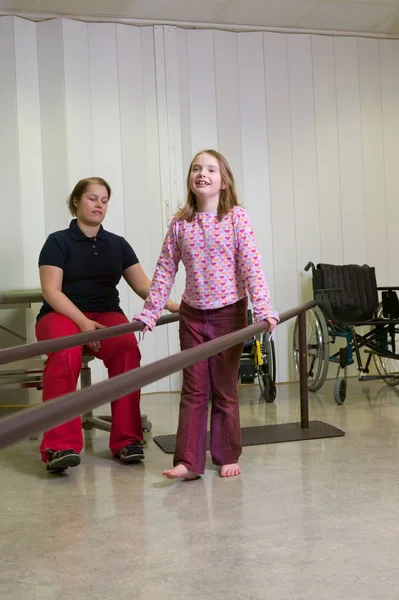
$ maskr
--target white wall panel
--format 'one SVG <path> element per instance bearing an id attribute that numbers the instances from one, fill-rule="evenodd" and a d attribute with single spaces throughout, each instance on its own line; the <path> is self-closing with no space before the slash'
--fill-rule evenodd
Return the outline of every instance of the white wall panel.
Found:
<path id="1" fill-rule="evenodd" d="M 18 131 L 20 198 L 21 240 L 23 255 L 23 283 L 18 287 L 29 288 L 35 288 L 40 286 L 38 266 L 38 256 L 45 237 L 41 134 L 39 80 L 38 72 L 37 31 L 35 24 L 24 19 L 14 19 L 15 50 L 15 64 L 18 118 Z M 35 334 L 35 324 L 38 306 L 34 306 L 24 311 L 20 309 L 20 323 L 25 325 L 25 336 L 28 343 L 36 341 Z M 41 392 L 35 389 L 28 389 L 29 403 L 41 402 Z"/>
<path id="2" fill-rule="evenodd" d="M 320 261 L 335 264 L 342 264 L 344 260 L 344 235 L 342 221 L 339 139 L 335 65 L 334 38 L 325 36 L 312 36 L 312 58 L 317 160 L 317 171 L 319 195 L 320 253 Z M 335 365 L 330 364 L 328 377 L 335 377 L 337 369 Z M 332 350 L 332 353 L 338 351 L 338 346 Z"/>
<path id="3" fill-rule="evenodd" d="M 317 170 L 319 197 L 320 238 L 321 250 L 321 261 L 325 263 L 338 264 L 343 264 L 343 242 L 339 150 L 335 69 L 334 38 L 326 36 L 312 36 L 313 81 L 317 156 Z"/>
<path id="4" fill-rule="evenodd" d="M 200 150 L 208 148 L 218 148 L 217 112 L 215 78 L 214 36 L 214 32 L 209 30 L 194 30 L 187 32 L 187 62 L 189 85 L 190 113 L 191 121 L 182 125 L 191 129 L 192 157 Z"/>
<path id="5" fill-rule="evenodd" d="M 238 52 L 238 44 L 239 36 L 233 32 L 214 31 L 215 72 L 216 106 L 217 113 L 218 150 L 226 157 L 234 175 L 239 200 L 245 207 L 246 199 L 243 190 L 243 174 L 240 113 L 240 96 Z"/>
<path id="6" fill-rule="evenodd" d="M 169 79 L 173 76 L 166 64 L 170 61 L 171 48 L 167 54 L 165 47 L 165 37 L 167 34 L 163 27 L 154 27 L 154 39 L 156 70 L 157 102 L 158 139 L 159 149 L 160 184 L 162 203 L 161 208 L 163 216 L 162 222 L 163 226 L 163 233 L 165 234 L 171 219 L 173 210 L 172 205 L 172 196 L 176 186 L 176 179 L 173 172 L 174 168 L 174 153 L 170 151 L 174 137 L 171 126 L 172 119 L 170 113 L 173 112 L 172 103 L 169 107 L 168 102 Z"/>
<path id="7" fill-rule="evenodd" d="M 241 146 L 243 170 L 243 203 L 248 211 L 256 236 L 273 302 L 275 306 L 275 288 L 273 243 L 272 210 L 270 192 L 269 159 L 268 138 L 267 134 L 268 126 L 266 108 L 265 69 L 263 50 L 263 37 L 261 33 L 238 35 L 238 66 L 240 101 Z"/>
<path id="8" fill-rule="evenodd" d="M 116 24 L 91 24 L 88 27 L 89 56 L 90 66 L 90 78 L 93 142 L 94 168 L 95 173 L 109 182 L 112 189 L 112 196 L 104 225 L 109 230 L 119 235 L 125 236 L 125 224 L 123 190 L 120 110 L 116 29 Z"/>
<path id="9" fill-rule="evenodd" d="M 175 27 L 154 27 L 155 47 L 157 91 L 159 143 L 160 146 L 161 178 L 162 197 L 164 201 L 165 217 L 164 222 L 164 233 L 166 234 L 171 218 L 184 200 L 185 187 L 183 180 L 183 171 L 181 145 L 181 130 L 179 84 L 178 41 Z"/>
<path id="10" fill-rule="evenodd" d="M 186 193 L 186 179 L 187 171 L 193 157 L 193 144 L 192 140 L 191 129 L 188 125 L 191 121 L 190 98 L 190 85 L 188 63 L 188 46 L 187 37 L 188 31 L 184 29 L 177 29 L 178 59 L 179 83 L 179 97 L 181 130 L 181 141 L 182 171 L 184 179 L 184 193 L 181 201 L 184 205 Z"/>
<path id="11" fill-rule="evenodd" d="M 148 174 L 146 112 L 142 57 L 142 39 L 140 30 L 122 25 L 117 25 L 118 76 L 121 130 L 121 139 L 123 178 L 123 190 L 125 217 L 126 238 L 135 250 L 144 271 L 151 277 L 152 241 L 152 227 L 150 215 L 151 201 L 156 200 L 149 197 L 149 179 Z M 143 302 L 133 292 L 129 292 L 129 309 L 132 316 L 141 309 Z M 137 60 L 132 61 L 130 56 L 135 56 Z M 155 77 L 153 68 L 150 76 Z"/>
<path id="12" fill-rule="evenodd" d="M 166 43 L 173 48 L 173 28 L 167 28 L 167 31 L 155 27 L 153 33 L 149 27 L 143 48 L 144 57 L 151 58 L 151 64 L 143 65 L 144 73 L 151 73 L 151 85 L 147 90 L 147 100 L 151 105 L 151 111 L 147 116 L 147 126 L 151 136 L 152 155 L 149 159 L 151 183 L 153 191 L 157 190 L 157 202 L 151 202 L 150 209 L 150 218 L 153 223 L 157 223 L 157 227 L 153 237 L 153 251 L 152 262 L 149 276 L 152 277 L 161 249 L 162 245 L 177 199 L 176 154 L 174 150 L 175 141 L 174 130 L 176 107 L 172 99 L 168 105 L 168 94 L 177 86 L 168 81 L 173 74 L 176 76 L 176 69 L 170 67 L 175 61 L 175 53 L 169 60 L 169 68 L 166 66 L 165 37 L 169 38 Z M 147 335 L 146 342 L 155 356 L 154 360 L 158 360 L 171 353 L 178 351 L 177 343 L 176 324 L 155 331 L 151 340 Z M 158 392 L 180 389 L 180 374 L 175 374 L 155 383 L 154 387 Z M 176 296 L 173 289 L 171 297 Z"/>
<path id="13" fill-rule="evenodd" d="M 19 288 L 23 287 L 23 267 L 24 263 L 21 233 L 20 173 L 18 132 L 17 86 L 16 77 L 14 29 L 14 19 L 10 17 L 1 17 L 0 22 L 0 112 L 0 155 L 2 191 L 0 203 L 2 215 L 0 222 L 0 246 L 2 259 L 0 263 L 0 273 L 1 289 Z"/>
<path id="14" fill-rule="evenodd" d="M 310 274 L 305 274 L 304 267 L 310 261 L 318 263 L 321 257 L 319 206 L 314 99 L 311 42 L 310 36 L 304 35 L 293 35 L 287 37 L 287 49 L 289 88 L 293 176 L 295 211 L 296 247 L 296 263 L 300 282 L 299 293 L 299 302 L 305 302 L 312 299 L 313 294 Z"/>
<path id="15" fill-rule="evenodd" d="M 343 243 L 343 263 L 355 263 L 364 264 L 367 259 L 366 226 L 365 217 L 363 166 L 362 128 L 360 105 L 359 74 L 357 43 L 356 38 L 334 38 L 336 77 L 339 147 Z"/>
<path id="16" fill-rule="evenodd" d="M 94 174 L 105 179 L 111 185 L 112 193 L 104 223 L 105 229 L 124 237 L 126 232 L 125 218 L 122 159 L 120 102 L 119 92 L 116 24 L 97 24 L 89 23 L 88 28 L 88 37 L 92 126 L 92 137 L 94 164 Z M 129 316 L 128 286 L 122 279 L 118 287 L 121 308 Z"/>
<path id="17" fill-rule="evenodd" d="M 383 127 L 384 157 L 384 170 L 386 190 L 387 243 L 389 266 L 388 285 L 399 285 L 399 238 L 397 225 L 399 221 L 398 180 L 399 136 L 399 43 L 395 41 L 380 41 L 380 62 L 381 84 Z M 387 285 L 381 279 L 381 285 Z"/>
<path id="18" fill-rule="evenodd" d="M 241 149 L 242 153 L 243 175 L 243 203 L 248 211 L 254 228 L 271 292 L 274 300 L 274 275 L 272 214 L 270 193 L 268 131 L 266 107 L 265 70 L 263 52 L 263 38 L 261 33 L 238 35 L 238 65 L 240 100 Z"/>
<path id="19" fill-rule="evenodd" d="M 181 129 L 179 83 L 178 40 L 175 27 L 154 27 L 156 67 L 159 139 L 159 149 L 161 173 L 161 187 L 164 219 L 163 220 L 163 238 L 166 234 L 173 216 L 184 201 L 184 190 L 181 142 Z M 173 324 L 163 331 L 168 343 L 168 354 L 173 354 L 180 351 L 177 324 Z M 185 277 L 183 265 L 181 263 L 170 297 L 179 302 L 183 294 L 185 283 Z M 181 389 L 181 372 L 170 375 L 170 390 L 177 390 Z"/>
<path id="20" fill-rule="evenodd" d="M 99 175 L 110 181 L 113 192 L 105 227 L 126 237 L 135 249 L 146 272 L 151 278 L 170 217 L 185 200 L 185 176 L 194 153 L 205 147 L 214 147 L 226 155 L 236 179 L 240 200 L 247 209 L 255 228 L 275 306 L 280 312 L 311 296 L 310 280 L 303 277 L 303 267 L 308 260 L 341 263 L 355 262 L 375 264 L 380 283 L 399 284 L 397 169 L 399 150 L 399 42 L 316 36 L 185 30 L 173 27 L 137 28 L 129 26 L 58 19 L 37 23 L 3 16 L 0 20 L 0 110 L 7 118 L 0 121 L 0 160 L 3 167 L 3 216 L 0 227 L 3 251 L 8 259 L 0 264 L 3 287 L 37 285 L 37 255 L 46 235 L 69 224 L 65 201 L 72 187 L 82 176 Z M 142 346 L 143 364 L 178 350 L 177 327 L 169 327 L 147 335 Z M 296 377 L 291 358 L 291 323 L 278 329 L 278 376 L 282 382 Z M 143 302 L 121 285 L 122 306 L 130 317 L 141 308 Z M 146 391 L 175 390 L 180 384 L 179 374 L 149 387 Z M 184 270 L 182 266 L 173 293 L 178 301 L 184 287 Z M 95 379 L 105 377 L 102 368 L 95 366 Z"/>
<path id="21" fill-rule="evenodd" d="M 91 85 L 88 36 L 88 24 L 74 20 L 62 20 L 63 28 L 63 47 L 66 125 L 68 173 L 70 192 L 79 180 L 85 178 L 96 175 L 94 165 L 93 125 L 92 120 Z M 106 82 L 102 80 L 102 85 L 106 86 Z"/>
<path id="22" fill-rule="evenodd" d="M 17 96 L 18 126 L 19 168 L 21 221 L 21 232 L 23 255 L 23 287 L 31 288 L 40 286 L 37 259 L 45 237 L 44 218 L 43 186 L 41 152 L 40 109 L 37 48 L 36 24 L 19 18 L 14 20 L 15 47 L 15 64 Z"/>
<path id="23" fill-rule="evenodd" d="M 366 223 L 367 249 L 366 263 L 376 267 L 377 280 L 382 285 L 387 285 L 388 275 L 387 228 L 385 196 L 384 152 L 380 71 L 379 40 L 358 39 L 360 91 L 362 127 L 362 139 L 364 170 L 364 203 Z"/>
<path id="24" fill-rule="evenodd" d="M 66 108 L 63 43 L 63 21 L 58 19 L 37 23 L 38 57 L 41 126 L 42 160 L 43 179 L 44 219 L 46 236 L 57 230 L 64 229 L 69 221 L 66 200 L 70 192 L 70 182 L 68 170 L 68 142 L 66 132 Z"/>
<path id="25" fill-rule="evenodd" d="M 145 93 L 143 81 L 142 48 L 141 30 L 123 25 L 117 25 L 118 81 L 119 89 L 123 184 L 126 237 L 134 249 L 145 273 L 151 278 L 151 261 L 153 257 L 151 215 L 151 200 L 149 196 L 147 158 L 147 139 Z M 143 302 L 137 295 L 129 290 L 129 310 L 131 318 L 142 309 Z M 156 361 L 156 353 L 151 351 L 154 345 L 145 344 L 140 347 L 143 363 Z M 157 391 L 157 387 L 154 383 L 149 391 Z M 149 75 L 154 77 L 154 68 Z M 131 61 L 132 55 L 137 60 Z"/>
<path id="26" fill-rule="evenodd" d="M 37 257 L 44 235 L 44 224 L 38 75 L 37 66 L 36 25 L 25 20 L 8 17 L 0 19 L 0 110 L 2 117 L 0 121 L 0 159 L 2 178 L 2 215 L 0 227 L 1 248 L 0 279 L 2 289 L 33 287 L 38 285 Z M 0 332 L 0 346 L 5 347 L 21 344 L 26 337 L 29 342 L 34 339 L 34 311 L 20 309 L 0 310 L 0 323 L 12 333 Z M 0 402 L 25 404 L 40 400 L 40 396 L 36 390 L 3 390 Z M 4 366 L 3 370 L 25 366 L 18 363 Z"/>
<path id="27" fill-rule="evenodd" d="M 165 235 L 170 220 L 178 209 L 184 204 L 186 197 L 186 185 L 185 181 L 186 171 L 191 160 L 191 154 L 186 166 L 183 162 L 182 139 L 182 108 L 180 100 L 180 84 L 179 77 L 180 73 L 179 54 L 179 39 L 176 27 L 164 27 L 164 65 L 166 92 L 167 129 L 169 168 L 170 188 L 170 199 L 167 213 L 169 218 L 165 222 Z M 179 289 L 179 293 L 181 297 L 182 289 Z"/>
<path id="28" fill-rule="evenodd" d="M 289 85 L 287 53 L 287 39 L 285 35 L 264 34 L 264 50 L 266 93 L 271 203 L 273 238 L 274 276 L 275 297 L 274 302 L 276 309 L 280 312 L 297 305 L 299 300 L 296 237 L 295 207 L 293 175 Z M 277 357 L 278 377 L 282 382 L 292 379 L 295 375 L 291 360 L 292 350 L 292 322 L 279 327 L 277 335 L 278 345 Z"/>
<path id="29" fill-rule="evenodd" d="M 1 17 L 0 22 L 0 151 L 1 179 L 2 193 L 0 199 L 1 212 L 0 229 L 0 289 L 16 289 L 24 287 L 24 258 L 22 242 L 19 149 L 16 60 L 15 35 L 14 25 L 16 20 L 11 17 Z M 20 336 L 24 337 L 24 310 L 0 310 L 0 324 Z M 0 330 L 0 348 L 21 344 L 21 339 L 15 335 L 10 334 Z M 1 394 L 1 402 L 14 402 L 14 395 L 10 399 Z M 16 400 L 22 403 L 26 401 L 27 394 Z"/>
<path id="30" fill-rule="evenodd" d="M 159 140 L 157 113 L 154 46 L 154 35 L 153 28 L 135 28 L 123 25 L 117 25 L 118 74 L 120 110 L 123 179 L 126 237 L 135 250 L 145 273 L 151 279 L 160 250 L 163 232 L 162 223 L 162 206 L 158 144 Z M 167 328 L 162 328 L 147 334 L 140 348 L 142 355 L 142 364 L 153 362 L 167 355 Z M 129 308 L 131 317 L 142 309 L 143 300 L 129 290 Z M 143 392 L 169 391 L 169 379 L 164 379 L 145 388 Z"/>

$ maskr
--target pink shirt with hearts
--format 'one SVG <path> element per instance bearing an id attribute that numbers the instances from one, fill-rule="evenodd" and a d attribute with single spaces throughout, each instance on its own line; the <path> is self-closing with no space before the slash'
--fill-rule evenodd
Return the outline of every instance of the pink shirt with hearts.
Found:
<path id="1" fill-rule="evenodd" d="M 246 296 L 248 291 L 253 309 L 254 320 L 259 321 L 271 317 L 278 320 L 278 314 L 272 310 L 269 291 L 253 229 L 246 210 L 236 205 L 220 222 L 216 213 L 196 213 L 192 222 L 173 219 L 168 230 L 155 271 L 150 292 L 143 309 L 135 318 L 143 322 L 152 329 L 160 316 L 169 296 L 181 260 L 186 268 L 186 287 L 182 298 L 184 302 L 196 309 L 215 309 L 235 303 Z"/>

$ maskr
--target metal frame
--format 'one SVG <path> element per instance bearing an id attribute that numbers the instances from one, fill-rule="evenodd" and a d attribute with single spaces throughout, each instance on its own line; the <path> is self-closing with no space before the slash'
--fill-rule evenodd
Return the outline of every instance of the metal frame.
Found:
<path id="1" fill-rule="evenodd" d="M 43 364 L 41 369 L 22 369 L 0 370 L 0 389 L 13 389 L 17 388 L 24 389 L 31 388 L 42 389 L 43 379 Z M 43 301 L 42 289 L 38 289 L 12 290 L 0 291 L 0 309 L 21 308 L 30 308 L 32 303 L 39 303 Z M 82 415 L 82 427 L 86 432 L 95 429 L 111 432 L 111 415 L 94 416 L 91 410 Z M 91 370 L 89 364 L 95 357 L 83 352 L 80 376 L 81 388 L 83 389 L 91 386 Z M 40 354 L 46 354 L 45 349 L 41 348 L 37 354 L 29 353 L 30 348 L 37 344 L 25 344 L 22 348 L 18 346 L 7 350 L 12 359 L 19 360 Z M 152 424 L 148 419 L 147 415 L 143 414 L 141 418 L 143 431 L 151 432 Z M 0 329 L 4 330 L 26 341 L 27 340 L 14 332 L 0 325 Z M 1 364 L 6 364 L 14 360 L 2 360 Z M 0 350 L 0 355 L 4 354 L 4 350 Z M 26 408 L 26 405 L 21 405 L 21 408 Z M 9 408 L 3 405 L 4 409 Z M 16 407 L 13 405 L 10 409 Z"/>
<path id="2" fill-rule="evenodd" d="M 107 432 L 111 431 L 112 418 L 111 415 L 100 415 L 94 416 L 92 409 L 82 415 L 82 427 L 85 432 L 91 431 L 95 429 Z M 81 389 L 87 388 L 92 385 L 91 376 L 91 369 L 88 363 L 96 357 L 86 353 L 83 353 L 82 360 L 82 365 L 80 375 Z M 152 428 L 152 424 L 148 419 L 147 414 L 142 414 L 141 417 L 142 430 L 145 431 L 150 432 Z M 144 440 L 142 445 L 146 445 Z"/>
<path id="3" fill-rule="evenodd" d="M 317 288 L 315 273 L 317 267 L 310 261 L 305 267 L 305 271 L 312 269 L 314 299 L 320 314 L 319 319 L 323 318 L 325 322 L 325 334 L 328 338 L 323 342 L 328 346 L 334 343 L 337 338 L 343 338 L 346 342 L 346 346 L 333 353 L 328 352 L 323 374 L 317 382 L 315 387 L 308 388 L 314 391 L 322 386 L 327 376 L 328 364 L 333 363 L 337 365 L 337 374 L 334 389 L 334 399 L 340 406 L 345 401 L 347 382 L 347 367 L 356 362 L 359 375 L 359 381 L 386 380 L 391 379 L 390 385 L 399 385 L 399 373 L 392 373 L 392 379 L 386 374 L 371 375 L 369 366 L 373 357 L 380 357 L 399 361 L 399 354 L 395 345 L 395 334 L 399 334 L 399 319 L 378 317 L 380 312 L 382 314 L 381 304 L 376 307 L 376 318 L 366 321 L 361 321 L 349 324 L 342 324 L 334 323 L 330 317 L 333 313 L 329 297 L 327 292 L 332 291 L 339 292 L 344 290 L 338 289 L 330 290 Z M 393 352 L 388 347 L 384 349 L 379 342 L 382 336 L 390 336 L 393 341 Z M 368 326 L 372 329 L 364 334 L 356 333 L 356 327 Z M 387 291 L 391 294 L 399 287 L 377 287 L 377 291 Z M 361 348 L 365 348 L 368 355 L 365 364 L 360 353 Z M 341 369 L 344 373 L 344 377 L 340 377 Z"/>
<path id="4" fill-rule="evenodd" d="M 21 440 L 38 431 L 49 428 L 102 405 L 108 401 L 112 401 L 124 395 L 207 358 L 241 342 L 267 329 L 267 324 L 261 322 L 168 357 L 81 390 L 0 420 L 0 449 Z M 325 423 L 317 421 L 309 421 L 307 375 L 306 319 L 304 313 L 317 305 L 313 301 L 280 314 L 280 324 L 300 315 L 299 324 L 299 340 L 300 344 L 299 361 L 300 387 L 300 408 L 301 418 L 300 423 L 293 423 L 265 426 L 270 433 L 270 441 L 278 442 L 318 438 L 342 436 L 344 432 Z M 89 336 L 89 341 L 100 340 L 105 331 L 100 330 L 82 335 Z M 80 340 L 74 336 L 74 340 L 69 342 L 71 346 L 80 344 Z M 145 325 L 137 323 L 137 330 L 142 329 Z M 65 347 L 66 338 L 63 338 L 62 342 Z M 62 340 L 53 340 L 60 344 Z M 32 349 L 33 355 L 36 349 Z"/>

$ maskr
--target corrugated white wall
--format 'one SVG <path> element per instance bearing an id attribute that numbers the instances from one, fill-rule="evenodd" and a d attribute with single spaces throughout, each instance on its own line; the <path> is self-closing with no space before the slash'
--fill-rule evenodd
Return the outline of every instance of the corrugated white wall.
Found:
<path id="1" fill-rule="evenodd" d="M 3 182 L 1 231 L 2 259 L 0 263 L 2 289 L 39 286 L 37 263 L 39 251 L 47 235 L 53 231 L 67 227 L 70 219 L 66 206 L 66 199 L 73 186 L 81 178 L 96 174 L 110 181 L 113 193 L 104 227 L 123 236 L 131 242 L 147 274 L 151 277 L 165 231 L 165 222 L 161 192 L 158 124 L 153 28 L 136 28 L 119 25 L 90 24 L 64 19 L 33 23 L 18 18 L 2 17 L 0 21 L 0 99 L 1 113 L 0 152 Z M 167 329 L 162 327 L 156 334 L 147 336 L 142 346 L 143 362 L 151 362 L 169 353 Z M 122 307 L 130 318 L 141 308 L 142 302 L 122 282 L 120 289 Z M 105 375 L 101 362 L 94 361 L 94 380 L 102 379 Z M 153 385 L 146 391 L 161 391 L 171 387 L 168 379 Z"/>
<path id="2" fill-rule="evenodd" d="M 399 41 L 291 34 L 243 33 L 89 23 L 57 19 L 36 24 L 16 18 L 2 17 L 0 21 L 0 103 L 1 111 L 0 154 L 3 176 L 1 239 L 3 259 L 0 264 L 1 288 L 37 285 L 36 257 L 46 234 L 68 225 L 65 197 L 78 179 L 95 173 L 109 180 L 114 192 L 105 227 L 124 236 L 132 243 L 147 273 L 151 276 L 168 222 L 179 204 L 184 203 L 186 170 L 195 151 L 211 146 L 227 156 L 236 178 L 240 200 L 252 217 L 276 309 L 283 311 L 311 298 L 311 282 L 302 269 L 309 260 L 342 263 L 358 262 L 375 265 L 380 284 L 399 284 L 397 179 L 399 152 Z M 176 326 L 147 336 L 143 348 L 143 363 L 178 350 Z M 291 340 L 292 323 L 278 328 L 278 380 L 293 380 Z M 142 303 L 121 284 L 122 305 L 130 317 L 139 309 Z M 179 388 L 179 375 L 150 387 L 154 391 Z M 185 277 L 179 273 L 176 286 L 177 297 L 181 294 Z"/>
<path id="3" fill-rule="evenodd" d="M 162 31 L 165 38 L 177 35 L 179 54 L 178 70 L 181 142 L 184 166 L 188 164 L 193 153 L 204 147 L 214 146 L 227 155 L 234 171 L 241 200 L 252 217 L 276 308 L 283 311 L 312 297 L 310 277 L 302 271 L 307 262 L 364 263 L 376 265 L 379 283 L 399 284 L 396 224 L 399 220 L 399 209 L 395 197 L 398 158 L 399 80 L 399 43 L 395 41 L 331 37 L 299 34 L 243 33 L 179 30 L 165 27 Z M 295 378 L 291 346 L 292 322 L 278 329 L 278 375 L 280 382 Z M 162 64 L 159 60 L 159 68 L 168 70 L 168 51 Z"/>

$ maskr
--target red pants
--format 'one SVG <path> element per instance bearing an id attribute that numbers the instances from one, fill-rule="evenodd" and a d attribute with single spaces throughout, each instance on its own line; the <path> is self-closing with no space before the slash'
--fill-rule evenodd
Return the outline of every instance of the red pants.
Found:
<path id="1" fill-rule="evenodd" d="M 77 390 L 76 389 L 82 363 L 83 345 L 49 354 L 45 366 L 43 378 L 43 402 Z M 125 446 L 143 439 L 140 409 L 140 391 L 135 391 L 111 403 L 112 423 L 110 439 L 110 450 L 114 456 Z M 140 366 L 140 353 L 134 333 L 100 341 L 100 351 L 91 354 L 104 361 L 110 378 Z M 45 432 L 41 446 L 42 461 L 49 460 L 45 449 L 56 450 L 72 449 L 80 453 L 83 447 L 83 436 L 80 416 Z M 36 336 L 39 341 L 76 334 L 79 330 L 75 323 L 65 316 L 52 312 L 41 318 L 36 326 Z M 113 326 L 127 323 L 128 319 L 122 313 L 114 312 L 105 313 L 84 313 L 88 318 L 106 326 Z"/>
<path id="2" fill-rule="evenodd" d="M 174 464 L 183 464 L 191 471 L 200 474 L 205 470 L 208 405 L 210 395 L 212 400 L 210 440 L 210 449 L 213 463 L 219 465 L 236 463 L 242 451 L 239 409 L 238 384 L 238 374 L 243 344 L 239 344 L 183 370 L 183 382 Z M 180 325 L 179 329 L 181 349 L 185 350 L 247 326 L 247 298 L 233 304 L 219 309 L 207 310 L 197 310 L 182 302 L 180 306 Z"/>

